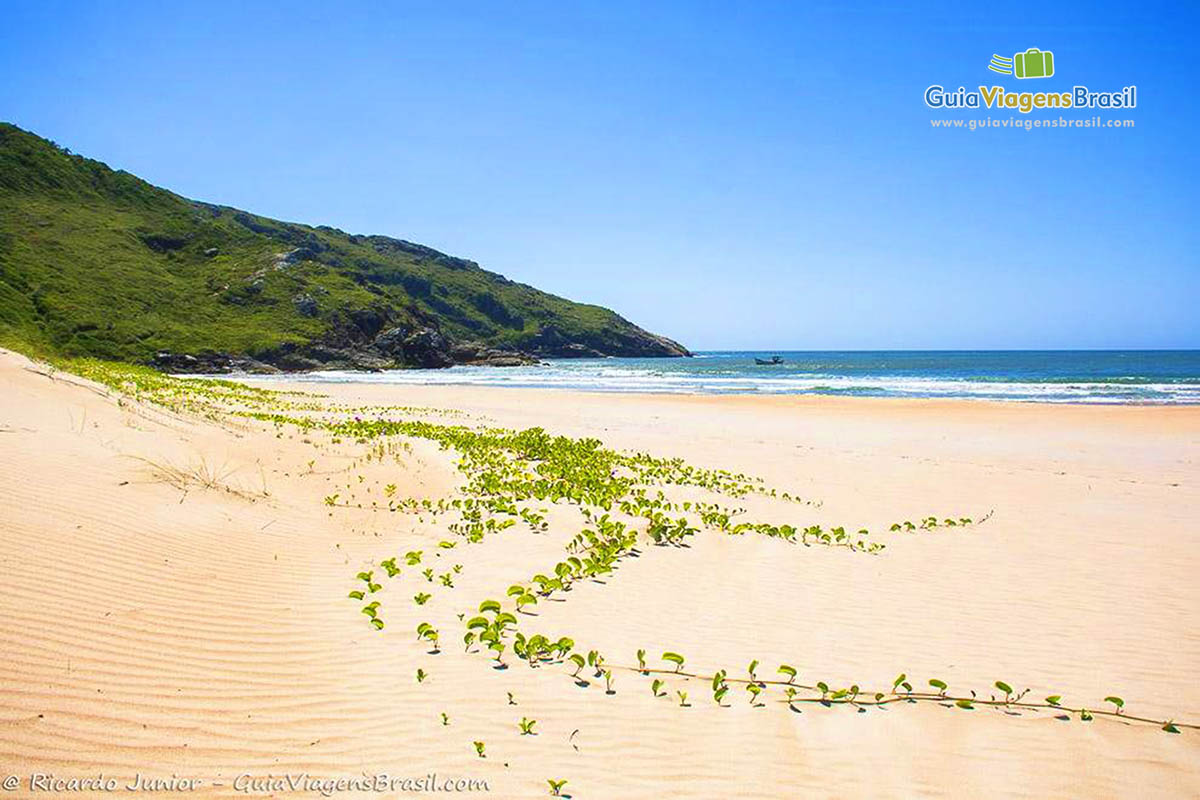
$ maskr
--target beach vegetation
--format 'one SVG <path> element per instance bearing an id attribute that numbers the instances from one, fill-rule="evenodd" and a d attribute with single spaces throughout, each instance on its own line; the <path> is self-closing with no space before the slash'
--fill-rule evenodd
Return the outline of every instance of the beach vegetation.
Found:
<path id="1" fill-rule="evenodd" d="M 571 676 L 578 678 L 580 672 L 586 665 L 585 657 L 577 653 L 572 653 L 568 660 L 573 664 L 575 668 Z"/>
<path id="2" fill-rule="evenodd" d="M 678 672 L 682 670 L 685 660 L 683 656 L 677 653 L 671 651 L 667 651 L 662 654 L 662 660 L 675 664 L 675 671 Z"/>

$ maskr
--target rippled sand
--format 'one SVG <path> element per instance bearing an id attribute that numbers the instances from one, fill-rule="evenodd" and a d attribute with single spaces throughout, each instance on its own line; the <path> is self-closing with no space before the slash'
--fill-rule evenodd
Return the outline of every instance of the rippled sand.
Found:
<path id="1" fill-rule="evenodd" d="M 366 446 L 275 431 L 267 426 L 186 418 L 104 396 L 82 380 L 38 374 L 20 356 L 0 356 L 0 774 L 197 776 L 206 783 L 189 796 L 233 796 L 236 776 L 375 774 L 486 779 L 495 798 L 547 796 L 546 778 L 564 778 L 576 798 L 1009 797 L 1192 797 L 1200 795 L 1200 735 L 1099 719 L 1087 725 L 1045 713 L 896 705 L 883 709 L 753 707 L 739 689 L 718 709 L 704 684 L 668 677 L 665 698 L 652 697 L 648 678 L 618 669 L 613 696 L 596 680 L 580 687 L 562 666 L 497 670 L 449 634 L 439 655 L 416 643 L 412 628 L 426 619 L 446 631 L 460 630 L 457 614 L 554 564 L 579 526 L 569 509 L 555 509 L 546 535 L 517 529 L 444 553 L 435 565 L 463 564 L 454 589 L 432 586 L 408 567 L 380 592 L 388 628 L 376 633 L 346 595 L 359 569 L 448 538 L 442 520 L 324 506 L 321 498 L 347 483 L 419 497 L 449 496 L 458 480 L 451 455 L 419 441 L 397 461 L 361 461 Z M 756 518 L 868 529 L 889 547 L 879 556 L 701 531 L 687 548 L 644 548 L 604 582 L 578 585 L 566 602 L 543 601 L 522 628 L 569 636 L 627 666 L 638 648 L 684 652 L 690 670 L 741 673 L 752 658 L 769 674 L 780 661 L 796 665 L 804 681 L 887 689 L 898 672 L 985 693 L 996 679 L 1097 707 L 1110 692 L 1125 697 L 1130 713 L 1200 722 L 1200 544 L 1195 513 L 1200 506 L 1200 409 L 1059 407 L 958 402 L 786 398 L 587 395 L 537 390 L 347 385 L 329 388 L 338 401 L 462 408 L 465 423 L 531 426 L 756 474 L 820 503 L 801 507 L 759 497 L 742 502 Z M 886 534 L 888 522 L 931 515 L 981 517 L 993 511 L 983 526 L 934 533 Z M 169 467 L 212 477 L 213 489 L 170 481 Z M 518 735 L 520 717 L 537 719 L 536 736 Z M 410 600 L 420 590 L 434 595 L 424 607 Z"/>

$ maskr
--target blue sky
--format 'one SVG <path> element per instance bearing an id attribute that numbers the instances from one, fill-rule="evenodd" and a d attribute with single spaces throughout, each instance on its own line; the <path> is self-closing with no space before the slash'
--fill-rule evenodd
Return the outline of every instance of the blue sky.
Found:
<path id="1" fill-rule="evenodd" d="M 959 3 L 748 3 L 456 3 L 60 3 L 6 2 L 0 42 L 0 117 L 186 196 L 241 207 L 267 216 L 417 240 L 554 293 L 611 307 L 632 320 L 699 349 L 1200 347 L 1198 209 L 1196 6 L 1180 3 L 1042 3 L 964 11 Z M 999 84 L 1010 90 L 1115 90 L 1136 83 L 1139 108 L 1103 115 L 1136 120 L 1133 130 L 945 130 L 930 127 L 935 116 L 1017 118 L 1016 112 L 938 113 L 923 105 L 923 91 L 933 82 L 949 87 Z M 1030 46 L 1054 51 L 1057 75 L 1041 82 L 1000 77 L 985 69 L 992 53 L 1011 55 Z"/>

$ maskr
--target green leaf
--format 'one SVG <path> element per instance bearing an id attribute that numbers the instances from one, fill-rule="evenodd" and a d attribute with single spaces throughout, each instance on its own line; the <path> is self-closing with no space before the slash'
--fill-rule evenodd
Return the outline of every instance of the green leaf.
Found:
<path id="1" fill-rule="evenodd" d="M 1179 734 L 1180 732 L 1179 728 L 1172 721 L 1168 721 L 1162 726 L 1162 730 L 1166 732 L 1175 734 Z"/>
<path id="2" fill-rule="evenodd" d="M 378 630 L 382 630 L 384 627 L 384 623 L 381 619 L 375 618 L 371 618 L 371 624 Z"/>
<path id="3" fill-rule="evenodd" d="M 955 705 L 960 708 L 967 709 L 973 709 L 973 701 L 965 699 L 961 699 L 956 701 Z"/>
<path id="4" fill-rule="evenodd" d="M 662 653 L 662 660 L 676 664 L 676 671 L 679 671 L 682 667 L 685 661 L 684 657 L 680 654 L 669 651 Z"/>
<path id="5" fill-rule="evenodd" d="M 1045 698 L 1045 702 L 1053 706 L 1058 706 L 1060 703 L 1061 695 L 1052 695 Z"/>
<path id="6" fill-rule="evenodd" d="M 1119 697 L 1115 696 L 1109 696 L 1105 698 L 1105 702 L 1111 703 L 1119 710 L 1123 709 L 1125 703 L 1123 699 Z"/>
<path id="7" fill-rule="evenodd" d="M 778 672 L 779 673 L 787 676 L 789 683 L 797 677 L 797 670 L 793 667 L 787 664 L 779 665 Z"/>
<path id="8" fill-rule="evenodd" d="M 1013 693 L 1011 686 L 1006 683 L 1002 681 L 996 681 L 994 685 L 996 688 L 1003 692 L 1007 695 Z"/>
<path id="9" fill-rule="evenodd" d="M 929 684 L 943 692 L 948 688 L 946 683 L 938 679 L 930 679 Z"/>
<path id="10" fill-rule="evenodd" d="M 499 602 L 494 600 L 485 600 L 480 605 L 478 609 L 479 613 L 481 614 L 489 612 L 499 613 L 501 609 L 501 606 Z"/>

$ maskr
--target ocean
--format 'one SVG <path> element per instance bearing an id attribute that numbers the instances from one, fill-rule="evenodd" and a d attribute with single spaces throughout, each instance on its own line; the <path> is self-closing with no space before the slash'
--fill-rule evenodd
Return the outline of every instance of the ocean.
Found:
<path id="1" fill-rule="evenodd" d="M 281 376 L 299 381 L 522 387 L 614 392 L 724 394 L 817 394 L 822 395 L 925 398 L 959 398 L 1029 402 L 1112 404 L 1200 404 L 1200 350 L 1159 351 L 736 351 L 702 352 L 690 359 L 607 358 L 548 361 L 545 366 L 506 368 L 459 366 L 442 370 L 401 370 L 371 373 L 333 371 Z M 774 357 L 782 357 L 781 365 L 760 365 L 754 360 Z"/>

